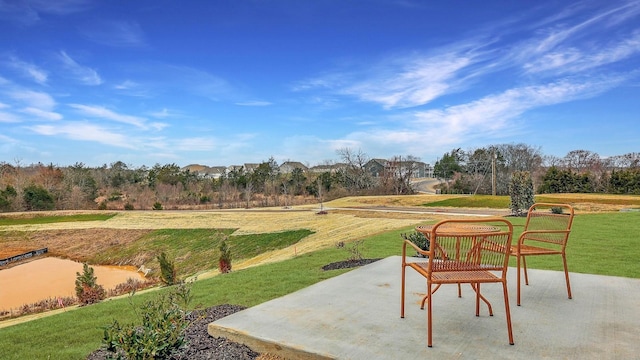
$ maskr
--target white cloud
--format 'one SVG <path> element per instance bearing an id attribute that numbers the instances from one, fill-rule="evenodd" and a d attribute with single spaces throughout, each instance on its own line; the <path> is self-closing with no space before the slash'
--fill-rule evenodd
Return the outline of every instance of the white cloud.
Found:
<path id="1" fill-rule="evenodd" d="M 53 97 L 48 94 L 47 93 L 29 90 L 15 90 L 8 92 L 9 97 L 10 97 L 27 105 L 27 106 L 49 111 L 53 109 L 56 105 L 56 102 Z"/>
<path id="2" fill-rule="evenodd" d="M 272 105 L 272 103 L 267 101 L 262 101 L 257 100 L 253 101 L 249 101 L 241 102 L 237 102 L 236 105 L 241 106 L 257 107 L 266 106 Z"/>
<path id="3" fill-rule="evenodd" d="M 136 142 L 120 134 L 109 131 L 107 128 L 85 122 L 70 122 L 66 123 L 53 125 L 39 125 L 28 127 L 37 134 L 48 136 L 60 136 L 74 140 L 95 142 L 107 145 L 131 149 L 135 149 Z"/>
<path id="4" fill-rule="evenodd" d="M 0 123 L 14 123 L 21 122 L 21 119 L 15 115 L 14 114 L 0 111 Z"/>
<path id="5" fill-rule="evenodd" d="M 95 117 L 132 125 L 142 128 L 146 128 L 146 119 L 141 117 L 119 114 L 104 107 L 100 106 L 94 106 L 78 104 L 69 104 L 69 106 L 77 110 L 81 113 L 87 116 Z"/>
<path id="6" fill-rule="evenodd" d="M 21 60 L 14 56 L 10 56 L 8 61 L 8 65 L 13 68 L 30 78 L 37 83 L 42 85 L 47 83 L 48 77 L 48 73 L 35 65 Z"/>
<path id="7" fill-rule="evenodd" d="M 371 79 L 359 82 L 341 89 L 341 93 L 355 96 L 361 100 L 379 103 L 385 108 L 407 108 L 426 104 L 439 97 L 450 92 L 457 84 L 457 79 L 461 71 L 473 63 L 473 59 L 467 54 L 444 53 L 439 55 L 424 57 L 420 56 L 406 60 L 398 64 L 385 64 L 382 76 L 375 76 Z M 389 70 L 391 68 L 399 68 L 399 71 Z"/>
<path id="8" fill-rule="evenodd" d="M 28 107 L 21 110 L 21 112 L 32 115 L 36 116 L 43 119 L 56 121 L 60 120 L 64 117 L 60 114 L 55 112 L 42 110 L 37 108 Z"/>
<path id="9" fill-rule="evenodd" d="M 61 51 L 58 57 L 62 62 L 66 69 L 75 79 L 84 84 L 93 86 L 102 84 L 102 80 L 97 71 L 88 67 L 80 65 L 73 59 L 64 51 Z"/>

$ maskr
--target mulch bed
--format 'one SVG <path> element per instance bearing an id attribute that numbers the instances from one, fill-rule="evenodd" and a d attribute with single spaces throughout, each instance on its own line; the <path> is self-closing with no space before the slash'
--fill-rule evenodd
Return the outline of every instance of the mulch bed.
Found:
<path id="1" fill-rule="evenodd" d="M 236 360 L 257 359 L 261 355 L 244 345 L 233 342 L 225 338 L 218 338 L 210 336 L 207 331 L 208 324 L 219 319 L 245 309 L 243 306 L 226 304 L 211 307 L 206 309 L 193 311 L 189 316 L 189 320 L 192 322 L 185 332 L 187 344 L 179 353 L 173 355 L 170 360 Z M 381 259 L 360 259 L 358 260 L 348 260 L 331 263 L 322 267 L 323 270 L 330 270 L 351 268 L 366 265 Z M 90 354 L 86 360 L 102 360 L 109 359 L 109 355 L 115 355 L 103 349 L 99 349 Z"/>

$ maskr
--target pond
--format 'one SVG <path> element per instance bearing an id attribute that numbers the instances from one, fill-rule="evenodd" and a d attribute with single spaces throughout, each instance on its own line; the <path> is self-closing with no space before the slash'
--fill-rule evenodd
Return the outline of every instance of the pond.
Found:
<path id="1" fill-rule="evenodd" d="M 6 310 L 18 308 L 22 305 L 32 303 L 49 298 L 75 296 L 75 286 L 76 272 L 83 272 L 83 264 L 70 260 L 51 257 L 46 257 L 15 266 L 7 269 L 0 270 L 0 310 Z M 126 282 L 128 278 L 144 281 L 144 276 L 136 271 L 136 267 L 128 266 L 92 266 L 98 283 L 108 290 L 121 283 Z"/>

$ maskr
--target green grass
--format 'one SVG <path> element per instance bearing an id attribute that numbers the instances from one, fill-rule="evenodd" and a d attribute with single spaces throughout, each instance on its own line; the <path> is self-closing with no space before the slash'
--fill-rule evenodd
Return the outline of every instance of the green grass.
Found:
<path id="1" fill-rule="evenodd" d="M 0 216 L 0 226 L 20 225 L 31 224 L 45 224 L 63 222 L 95 221 L 105 221 L 115 216 L 117 214 L 112 213 L 108 214 L 82 214 L 58 216 L 44 216 L 22 217 L 12 217 Z"/>
<path id="2" fill-rule="evenodd" d="M 588 202 L 588 203 L 617 205 L 632 206 L 637 208 L 640 207 L 640 196 L 621 196 L 609 195 L 606 197 L 600 197 L 596 194 L 581 194 L 577 197 L 575 193 L 563 197 L 562 194 L 555 194 L 552 196 L 547 196 L 543 195 L 535 195 L 535 202 L 560 203 L 575 204 Z M 444 200 L 427 203 L 421 205 L 427 207 L 451 207 L 474 208 L 493 208 L 504 209 L 509 208 L 510 202 L 510 197 L 506 195 L 495 196 L 489 195 L 460 195 L 459 197 L 451 198 Z"/>
<path id="3" fill-rule="evenodd" d="M 252 258 L 263 252 L 284 248 L 294 244 L 313 233 L 307 229 L 274 233 L 233 236 L 234 229 L 162 229 L 151 232 L 133 243 L 112 247 L 108 250 L 95 255 L 90 261 L 92 263 L 107 264 L 116 259 L 126 262 L 130 262 L 142 256 L 146 258 L 144 265 L 155 270 L 159 270 L 157 256 L 164 251 L 169 258 L 180 264 L 177 268 L 179 277 L 186 277 L 204 269 L 218 268 L 219 248 L 221 242 L 226 239 L 232 254 L 232 262 Z"/>
<path id="4" fill-rule="evenodd" d="M 473 196 L 467 195 L 464 196 L 423 204 L 423 206 L 430 207 L 455 207 L 478 208 L 509 208 L 510 200 L 509 196 L 474 195 Z"/>
<path id="5" fill-rule="evenodd" d="M 125 323 L 136 321 L 129 299 L 113 300 L 22 324 L 0 329 L 0 346 L 2 359 L 47 359 L 81 359 L 100 346 L 102 328 L 115 319 Z M 326 264 L 347 259 L 351 254 L 345 249 L 331 248 L 303 255 L 284 261 L 241 270 L 195 282 L 192 289 L 194 297 L 192 304 L 206 307 L 225 303 L 252 306 L 287 294 L 328 278 L 341 274 L 349 270 L 322 271 L 321 267 Z M 584 214 L 576 215 L 567 251 L 568 255 L 569 271 L 574 272 L 636 278 L 640 278 L 640 240 L 637 235 L 640 231 L 640 213 L 635 212 L 618 213 Z M 366 258 L 376 258 L 401 254 L 401 233 L 411 232 L 414 228 L 406 228 L 367 237 L 360 248 Z M 560 256 L 541 256 L 528 259 L 529 268 L 562 270 Z M 514 237 L 518 236 L 523 230 L 524 218 L 508 218 L 514 225 Z M 132 300 L 138 304 L 158 294 L 151 292 L 134 296 Z M 244 237 L 240 242 L 249 248 L 257 235 Z"/>

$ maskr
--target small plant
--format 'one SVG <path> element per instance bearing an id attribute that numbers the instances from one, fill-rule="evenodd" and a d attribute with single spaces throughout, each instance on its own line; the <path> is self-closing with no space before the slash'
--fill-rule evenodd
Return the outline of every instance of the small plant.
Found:
<path id="1" fill-rule="evenodd" d="M 423 233 L 419 232 L 416 231 L 407 235 L 408 234 L 401 234 L 401 237 L 406 240 L 408 240 L 415 244 L 417 246 L 422 250 L 427 251 L 429 250 L 430 242 Z M 416 251 L 416 256 L 423 257 L 425 256 L 419 253 L 417 252 Z"/>
<path id="2" fill-rule="evenodd" d="M 124 210 L 134 210 L 134 208 L 133 204 L 132 204 L 128 202 L 124 204 Z"/>
<path id="3" fill-rule="evenodd" d="M 348 258 L 349 261 L 358 261 L 363 259 L 362 248 L 362 246 L 364 242 L 364 240 L 359 240 L 352 242 L 349 246 L 343 245 L 343 249 L 344 247 L 349 253 L 350 254 Z"/>
<path id="4" fill-rule="evenodd" d="M 174 262 L 170 260 L 163 251 L 157 258 L 158 262 L 159 261 L 161 273 L 161 280 L 165 285 L 170 286 L 176 284 L 177 273 Z"/>
<path id="5" fill-rule="evenodd" d="M 111 358 L 124 359 L 167 359 L 185 344 L 185 330 L 190 324 L 188 317 L 189 313 L 186 309 L 192 297 L 190 293 L 190 287 L 183 283 L 168 292 L 160 295 L 154 300 L 144 303 L 136 313 L 142 321 L 142 325 L 130 324 L 122 325 L 115 319 L 111 325 L 104 328 L 103 339 L 103 348 L 113 354 Z M 130 296 L 130 303 L 133 304 Z"/>
<path id="6" fill-rule="evenodd" d="M 563 214 L 563 208 L 561 207 L 551 207 L 551 212 L 554 214 Z"/>
<path id="7" fill-rule="evenodd" d="M 107 210 L 107 202 L 105 201 L 101 201 L 103 202 L 100 202 L 98 206 L 98 210 Z"/>
<path id="8" fill-rule="evenodd" d="M 232 258 L 230 249 L 229 248 L 225 241 L 223 240 L 220 245 L 219 250 L 220 250 L 219 265 L 219 269 L 221 273 L 227 273 L 231 272 L 232 267 L 231 262 L 231 258 Z"/>
<path id="9" fill-rule="evenodd" d="M 96 282 L 97 278 L 94 274 L 94 269 L 84 262 L 83 266 L 83 270 L 82 274 L 78 272 L 76 273 L 75 288 L 76 295 L 80 304 L 85 305 L 96 303 L 102 300 L 106 297 L 106 292 L 104 288 Z"/>
<path id="10" fill-rule="evenodd" d="M 155 202 L 153 205 L 152 209 L 155 210 L 163 210 L 163 207 L 161 203 L 159 202 Z"/>

